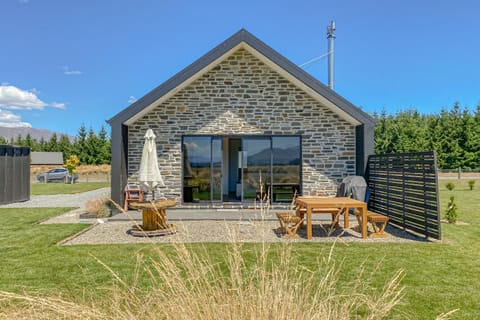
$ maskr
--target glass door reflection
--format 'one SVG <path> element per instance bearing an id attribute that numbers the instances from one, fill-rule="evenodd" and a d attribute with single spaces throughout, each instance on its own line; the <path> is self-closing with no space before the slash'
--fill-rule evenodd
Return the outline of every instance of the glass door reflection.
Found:
<path id="1" fill-rule="evenodd" d="M 269 137 L 265 138 L 261 137 L 242 138 L 242 192 L 243 190 L 242 200 L 249 201 L 270 195 L 267 185 L 270 185 L 271 169 L 271 140 Z M 260 193 L 262 189 L 263 194 Z"/>
<path id="2" fill-rule="evenodd" d="M 183 141 L 183 155 L 184 159 L 183 178 L 183 182 L 184 202 L 188 202 L 211 201 L 211 137 L 207 136 L 198 136 L 194 137 L 186 136 Z"/>
<path id="3" fill-rule="evenodd" d="M 237 136 L 233 137 L 217 136 L 184 136 L 182 148 L 183 152 L 183 202 L 202 202 L 241 201 L 250 202 L 268 197 L 271 202 L 290 202 L 295 194 L 301 194 L 301 174 L 302 170 L 301 141 L 301 136 Z"/>
<path id="4" fill-rule="evenodd" d="M 272 159 L 272 179 L 271 198 L 273 202 L 291 202 L 294 196 L 302 193 L 300 189 L 301 183 L 300 179 L 301 171 L 301 141 L 299 136 L 274 136 L 272 139 L 272 148 L 273 152 Z"/>
<path id="5" fill-rule="evenodd" d="M 222 187 L 222 174 L 223 152 L 223 137 L 213 137 L 211 147 L 212 152 L 211 155 L 211 197 L 212 201 L 222 201 L 222 194 L 223 196 Z"/>

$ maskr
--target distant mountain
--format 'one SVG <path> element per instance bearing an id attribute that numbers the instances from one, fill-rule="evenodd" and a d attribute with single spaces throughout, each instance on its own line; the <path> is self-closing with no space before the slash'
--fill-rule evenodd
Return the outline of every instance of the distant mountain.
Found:
<path id="1" fill-rule="evenodd" d="M 273 150 L 275 165 L 300 165 L 300 160 L 299 147 L 293 147 L 284 149 L 280 148 L 274 148 Z M 271 152 L 270 147 L 266 149 L 262 150 L 257 153 L 252 155 L 248 155 L 248 162 L 257 165 L 269 165 L 271 160 Z M 201 154 L 197 154 L 193 156 L 189 156 L 189 159 L 191 167 L 206 167 L 210 166 L 210 155 Z"/>
<path id="2" fill-rule="evenodd" d="M 58 139 L 61 137 L 62 133 L 55 132 L 45 129 L 38 129 L 27 127 L 16 127 L 12 128 L 8 127 L 0 127 L 0 136 L 7 140 L 14 139 L 14 140 L 20 135 L 23 139 L 30 133 L 31 138 L 39 141 L 42 137 L 46 142 L 51 138 L 54 133 L 56 133 Z M 75 137 L 69 136 L 70 141 L 73 141 Z"/>
<path id="3" fill-rule="evenodd" d="M 274 148 L 273 151 L 275 163 L 277 165 L 298 165 L 300 162 L 299 147 L 292 147 L 284 149 L 278 148 Z M 254 163 L 260 165 L 266 165 L 270 164 L 271 153 L 270 149 L 266 149 L 254 154 L 249 156 L 249 162 Z"/>

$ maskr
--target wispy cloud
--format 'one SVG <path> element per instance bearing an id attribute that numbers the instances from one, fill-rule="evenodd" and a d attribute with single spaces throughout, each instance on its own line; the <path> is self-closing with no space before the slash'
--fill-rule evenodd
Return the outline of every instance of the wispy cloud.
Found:
<path id="1" fill-rule="evenodd" d="M 55 107 L 53 108 L 64 109 L 66 108 L 66 104 L 65 103 L 61 103 L 53 102 L 49 104 L 51 105 L 49 106 Z"/>
<path id="2" fill-rule="evenodd" d="M 29 0 L 18 0 L 18 2 L 22 4 L 26 4 L 29 3 Z"/>
<path id="3" fill-rule="evenodd" d="M 63 66 L 62 68 L 65 75 L 82 75 L 83 73 L 83 72 L 79 70 L 75 70 L 69 69 L 71 68 L 67 66 Z"/>
<path id="4" fill-rule="evenodd" d="M 132 104 L 133 103 L 137 101 L 137 98 L 133 97 L 135 96 L 130 96 L 128 99 L 128 103 Z"/>
<path id="5" fill-rule="evenodd" d="M 38 98 L 38 90 L 34 89 L 34 90 L 27 91 L 11 85 L 0 85 L 0 108 L 6 109 L 19 110 L 42 110 L 46 107 L 50 107 L 62 109 L 65 109 L 65 104 L 55 102 L 51 103 L 47 103 Z"/>
<path id="6" fill-rule="evenodd" d="M 0 109 L 0 127 L 6 127 L 10 128 L 19 127 L 32 127 L 31 123 L 21 121 L 21 117 L 9 111 Z"/>

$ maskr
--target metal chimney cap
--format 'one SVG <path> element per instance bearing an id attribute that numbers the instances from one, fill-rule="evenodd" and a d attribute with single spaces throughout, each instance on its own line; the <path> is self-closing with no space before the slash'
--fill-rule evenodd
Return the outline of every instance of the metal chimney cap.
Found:
<path id="1" fill-rule="evenodd" d="M 330 26 L 327 27 L 327 36 L 330 37 L 334 37 L 333 31 L 334 32 L 336 30 L 336 26 L 335 21 L 332 20 Z"/>

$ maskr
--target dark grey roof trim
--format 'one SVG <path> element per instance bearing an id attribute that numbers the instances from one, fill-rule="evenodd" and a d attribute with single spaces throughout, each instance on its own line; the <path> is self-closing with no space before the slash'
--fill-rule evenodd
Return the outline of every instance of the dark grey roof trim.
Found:
<path id="1" fill-rule="evenodd" d="M 133 117 L 138 113 L 175 88 L 196 74 L 201 70 L 212 63 L 224 54 L 242 42 L 246 43 L 296 78 L 331 102 L 353 118 L 366 125 L 374 125 L 375 121 L 372 117 L 320 82 L 316 79 L 281 55 L 273 49 L 244 29 L 242 29 L 216 47 L 171 78 L 107 121 L 111 124 L 118 122 L 122 123 Z"/>

